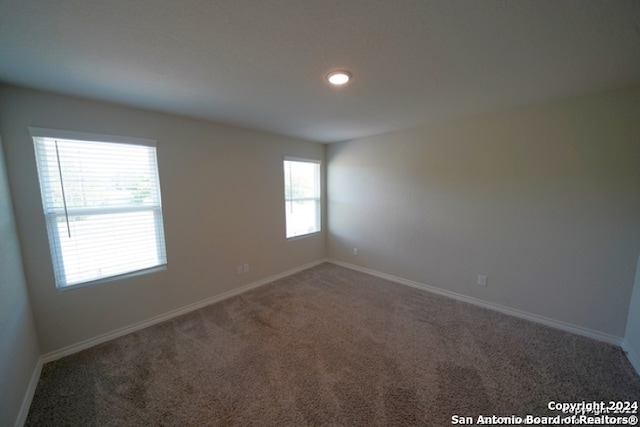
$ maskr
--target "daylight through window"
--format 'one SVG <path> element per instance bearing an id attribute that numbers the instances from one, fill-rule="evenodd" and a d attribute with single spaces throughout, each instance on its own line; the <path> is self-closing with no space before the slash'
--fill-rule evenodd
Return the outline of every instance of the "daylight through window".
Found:
<path id="1" fill-rule="evenodd" d="M 286 237 L 291 238 L 321 231 L 321 195 L 320 172 L 320 161 L 311 160 L 284 158 L 284 179 L 286 222 Z"/>
<path id="2" fill-rule="evenodd" d="M 125 275 L 165 265 L 166 261 L 160 191 L 156 157 L 155 141 L 70 133 L 70 132 L 30 129 L 34 141 L 43 205 L 56 281 L 59 288 Z"/>

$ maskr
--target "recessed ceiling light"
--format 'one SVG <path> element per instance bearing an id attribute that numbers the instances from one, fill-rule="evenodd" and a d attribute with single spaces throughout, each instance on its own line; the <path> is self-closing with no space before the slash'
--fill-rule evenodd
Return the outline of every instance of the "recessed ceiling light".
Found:
<path id="1" fill-rule="evenodd" d="M 343 70 L 337 70 L 339 71 L 334 71 L 328 74 L 326 78 L 332 85 L 340 86 L 346 84 L 350 80 L 352 76 L 350 72 Z"/>

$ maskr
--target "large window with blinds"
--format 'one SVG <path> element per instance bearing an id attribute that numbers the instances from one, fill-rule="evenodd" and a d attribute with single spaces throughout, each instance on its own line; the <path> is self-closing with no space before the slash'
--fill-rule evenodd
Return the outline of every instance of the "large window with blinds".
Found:
<path id="1" fill-rule="evenodd" d="M 321 191 L 320 162 L 315 160 L 284 157 L 284 184 L 286 219 L 286 238 L 293 238 L 321 231 Z"/>
<path id="2" fill-rule="evenodd" d="M 57 288 L 64 288 L 93 284 L 163 268 L 167 263 L 164 237 L 160 186 L 158 172 L 155 141 L 44 129 L 29 128 L 34 142 L 44 212 Z"/>

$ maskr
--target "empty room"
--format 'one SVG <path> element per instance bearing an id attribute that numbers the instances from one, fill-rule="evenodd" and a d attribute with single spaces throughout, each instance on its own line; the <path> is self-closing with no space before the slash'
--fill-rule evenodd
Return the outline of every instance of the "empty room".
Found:
<path id="1" fill-rule="evenodd" d="M 397 0 L 314 1 L 310 0 L 149 0 L 75 1 L 0 0 L 0 426 L 403 425 L 636 425 L 640 395 L 640 2 L 636 0 Z"/>

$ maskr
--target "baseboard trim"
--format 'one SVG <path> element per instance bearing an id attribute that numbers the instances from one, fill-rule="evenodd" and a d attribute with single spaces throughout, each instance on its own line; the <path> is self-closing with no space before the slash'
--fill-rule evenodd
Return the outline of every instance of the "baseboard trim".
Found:
<path id="1" fill-rule="evenodd" d="M 622 337 L 618 337 L 519 310 L 496 304 L 406 279 L 330 258 L 324 258 L 251 283 L 212 297 L 168 312 L 134 324 L 71 345 L 42 355 L 38 360 L 29 383 L 15 426 L 20 427 L 24 425 L 40 376 L 44 364 L 81 351 L 94 346 L 193 311 L 209 305 L 241 294 L 272 282 L 326 262 L 332 263 L 340 266 L 405 285 L 448 297 L 478 306 L 576 334 L 621 347 L 625 351 L 630 362 L 636 371 L 640 374 L 640 358 Z"/>
<path id="2" fill-rule="evenodd" d="M 583 336 L 620 347 L 622 346 L 623 338 L 560 321 L 531 313 L 489 302 L 450 291 L 438 288 L 425 284 L 409 280 L 367 268 L 329 258 L 326 261 L 340 266 L 402 284 L 454 299 L 474 305 L 541 324 L 557 329 Z"/>
<path id="3" fill-rule="evenodd" d="M 326 259 L 321 259 L 260 280 L 206 299 L 168 312 L 148 319 L 74 344 L 45 354 L 41 357 L 42 364 L 50 362 L 81 351 L 102 343 L 131 333 L 193 311 L 223 300 L 236 296 L 274 281 L 291 275 L 326 262 Z"/>
<path id="4" fill-rule="evenodd" d="M 622 348 L 626 354 L 629 361 L 639 376 L 640 374 L 640 359 L 639 355 L 635 352 L 634 348 L 629 345 L 628 341 L 625 338 L 622 343 Z"/>
<path id="5" fill-rule="evenodd" d="M 15 423 L 15 427 L 21 427 L 25 424 L 28 414 L 31 403 L 35 394 L 36 389 L 40 376 L 44 362 L 42 356 L 40 356 L 37 361 L 35 366 L 26 391 L 23 398 L 22 404 Z"/>

